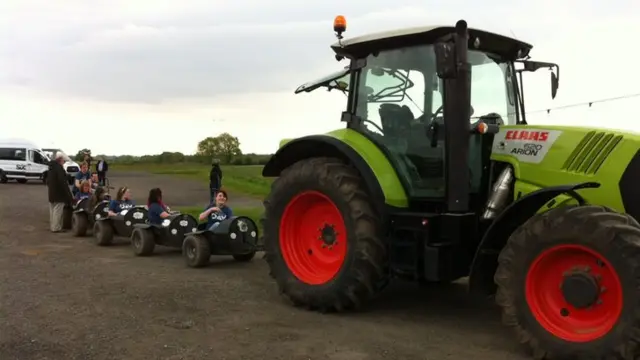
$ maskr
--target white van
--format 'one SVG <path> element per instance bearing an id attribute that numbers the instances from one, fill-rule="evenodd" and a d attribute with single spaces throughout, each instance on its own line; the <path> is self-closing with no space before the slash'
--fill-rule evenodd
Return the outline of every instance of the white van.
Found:
<path id="1" fill-rule="evenodd" d="M 33 143 L 25 140 L 15 139 L 0 140 L 0 183 L 5 183 L 11 180 L 15 180 L 20 183 L 25 183 L 30 180 L 39 180 L 45 182 L 48 169 L 49 158 Z"/>
<path id="2" fill-rule="evenodd" d="M 66 173 L 69 180 L 70 185 L 74 183 L 74 179 L 76 175 L 80 170 L 79 164 L 72 160 L 65 152 L 60 149 L 54 148 L 45 148 L 41 150 L 51 159 L 54 157 L 57 152 L 62 152 L 64 161 L 63 167 Z"/>

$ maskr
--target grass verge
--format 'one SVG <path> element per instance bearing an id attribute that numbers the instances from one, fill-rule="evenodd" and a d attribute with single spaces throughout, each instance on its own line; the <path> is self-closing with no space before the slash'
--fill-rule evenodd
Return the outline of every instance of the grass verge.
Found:
<path id="1" fill-rule="evenodd" d="M 262 172 L 263 166 L 259 165 L 236 166 L 228 165 L 221 166 L 223 173 L 223 188 L 233 194 L 249 196 L 264 199 L 269 192 L 271 184 L 273 180 L 270 178 L 262 178 Z M 176 164 L 137 164 L 129 165 L 117 164 L 110 165 L 110 171 L 139 171 L 148 172 L 153 174 L 177 176 L 199 181 L 208 185 L 209 179 L 210 166 L 206 165 L 178 163 Z"/>

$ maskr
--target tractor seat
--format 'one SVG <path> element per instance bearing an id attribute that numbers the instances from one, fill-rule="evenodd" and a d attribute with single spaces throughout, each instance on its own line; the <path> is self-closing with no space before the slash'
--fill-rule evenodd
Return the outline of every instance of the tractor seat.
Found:
<path id="1" fill-rule="evenodd" d="M 385 103 L 380 105 L 379 112 L 381 123 L 385 136 L 398 137 L 406 136 L 410 131 L 411 123 L 414 118 L 412 111 L 405 105 L 400 106 L 400 105 L 392 103 Z"/>

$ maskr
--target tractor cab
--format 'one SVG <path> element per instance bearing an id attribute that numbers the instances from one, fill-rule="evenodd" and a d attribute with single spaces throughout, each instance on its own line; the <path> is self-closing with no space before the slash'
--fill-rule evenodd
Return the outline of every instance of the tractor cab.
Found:
<path id="1" fill-rule="evenodd" d="M 428 26 L 368 35 L 346 40 L 341 37 L 347 24 L 339 17 L 333 27 L 340 41 L 332 46 L 338 61 L 346 60 L 350 63 L 342 70 L 298 87 L 296 93 L 309 92 L 322 87 L 343 92 L 349 96 L 342 118 L 350 129 L 357 131 L 381 148 L 390 160 L 409 198 L 422 210 L 478 211 L 487 201 L 487 192 L 491 185 L 490 159 L 493 135 L 501 125 L 525 124 L 524 108 L 517 76 L 524 71 L 534 71 L 541 67 L 558 68 L 555 64 L 525 61 L 532 46 L 521 41 L 484 31 L 464 28 L 457 41 L 465 44 L 462 49 L 457 49 L 453 35 L 457 30 L 450 26 Z M 462 50 L 468 67 L 460 68 Z M 517 70 L 517 62 L 525 64 L 523 69 Z M 555 86 L 557 91 L 557 75 L 553 75 Z M 447 198 L 448 207 L 443 201 L 433 200 Z"/>

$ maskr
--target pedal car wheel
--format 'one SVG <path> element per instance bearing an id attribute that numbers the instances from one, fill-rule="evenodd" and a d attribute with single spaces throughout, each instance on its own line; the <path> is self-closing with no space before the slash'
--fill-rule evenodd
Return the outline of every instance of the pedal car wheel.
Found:
<path id="1" fill-rule="evenodd" d="M 137 256 L 147 256 L 152 254 L 154 250 L 155 246 L 155 241 L 153 232 L 151 230 L 147 229 L 136 228 L 132 233 L 131 238 L 131 243 L 134 250 L 134 254 Z"/>
<path id="2" fill-rule="evenodd" d="M 246 254 L 234 254 L 233 256 L 234 260 L 238 261 L 239 262 L 247 262 L 252 260 L 255 256 L 256 252 L 254 251 Z"/>
<path id="3" fill-rule="evenodd" d="M 106 246 L 111 244 L 113 239 L 113 229 L 110 223 L 103 221 L 96 221 L 94 225 L 93 231 L 95 239 L 97 245 L 102 246 Z"/>
<path id="4" fill-rule="evenodd" d="M 202 267 L 208 264 L 211 256 L 211 252 L 209 244 L 207 240 L 203 236 L 197 235 L 191 235 L 186 237 L 183 243 L 183 255 L 185 259 L 187 265 L 194 268 L 198 267 Z"/>
<path id="5" fill-rule="evenodd" d="M 81 237 L 86 235 L 87 230 L 88 226 L 88 216 L 84 213 L 74 213 L 72 217 L 72 227 L 73 235 L 77 237 Z"/>

